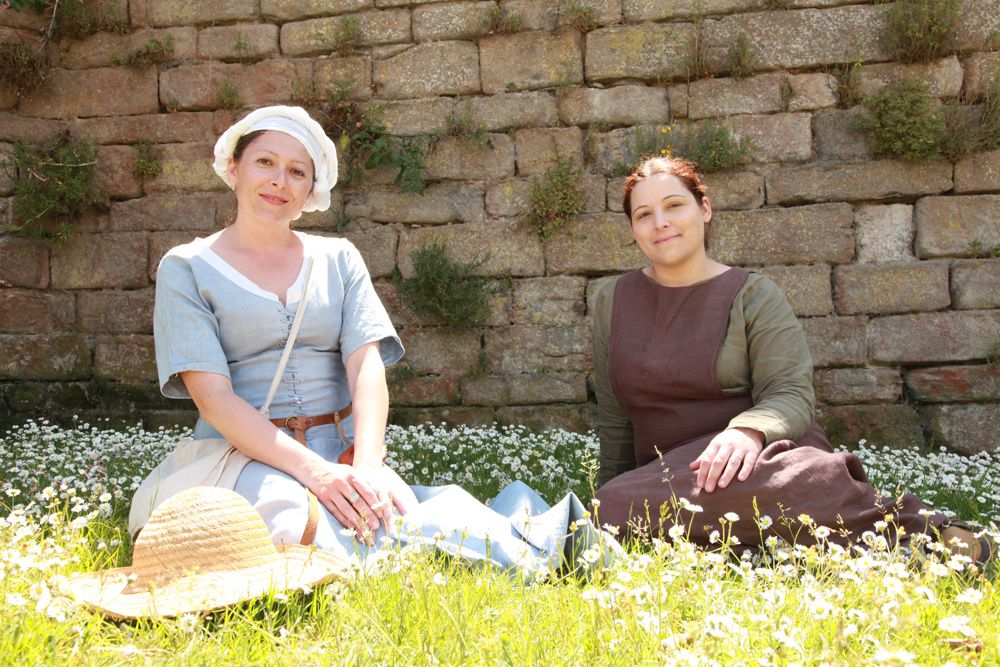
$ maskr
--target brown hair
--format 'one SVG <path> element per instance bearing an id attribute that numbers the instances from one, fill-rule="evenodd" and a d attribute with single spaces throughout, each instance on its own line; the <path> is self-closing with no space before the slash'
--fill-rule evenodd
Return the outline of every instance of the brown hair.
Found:
<path id="1" fill-rule="evenodd" d="M 267 130 L 257 130 L 240 136 L 235 146 L 232 157 L 234 161 L 238 162 L 241 158 L 244 151 L 255 139 L 265 133 Z"/>
<path id="2" fill-rule="evenodd" d="M 707 189 L 693 163 L 682 158 L 666 157 L 652 157 L 644 160 L 635 167 L 627 178 L 624 185 L 623 208 L 627 217 L 631 220 L 631 195 L 634 188 L 639 182 L 654 174 L 664 173 L 674 176 L 679 179 L 695 198 L 700 206 L 707 195 Z"/>

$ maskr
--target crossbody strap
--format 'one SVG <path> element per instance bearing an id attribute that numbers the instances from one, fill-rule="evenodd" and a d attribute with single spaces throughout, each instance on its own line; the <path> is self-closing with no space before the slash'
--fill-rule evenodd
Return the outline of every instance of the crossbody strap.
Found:
<path id="1" fill-rule="evenodd" d="M 302 322 L 309 298 L 313 271 L 315 261 L 307 255 L 303 260 L 308 262 L 306 279 L 302 294 L 289 335 L 281 356 L 274 376 L 264 403 L 258 412 L 267 417 L 269 413 L 269 408 L 280 384 L 284 371 Z"/>

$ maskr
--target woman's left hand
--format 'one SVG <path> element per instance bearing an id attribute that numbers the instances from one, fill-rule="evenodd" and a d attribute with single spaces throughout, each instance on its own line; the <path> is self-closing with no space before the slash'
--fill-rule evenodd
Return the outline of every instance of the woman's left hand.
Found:
<path id="1" fill-rule="evenodd" d="M 354 468 L 355 476 L 369 485 L 378 500 L 371 508 L 379 518 L 388 532 L 392 530 L 395 511 L 403 515 L 418 504 L 412 491 L 401 478 L 385 465 L 361 465 Z"/>
<path id="2" fill-rule="evenodd" d="M 711 492 L 717 487 L 724 488 L 736 477 L 740 481 L 745 481 L 752 472 L 757 459 L 763 448 L 764 435 L 753 429 L 738 427 L 727 429 L 715 436 L 700 456 L 690 464 L 690 468 L 698 471 L 696 489 Z"/>

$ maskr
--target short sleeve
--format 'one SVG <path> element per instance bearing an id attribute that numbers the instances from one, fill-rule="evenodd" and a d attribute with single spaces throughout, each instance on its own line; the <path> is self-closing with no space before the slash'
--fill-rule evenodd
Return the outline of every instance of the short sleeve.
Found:
<path id="1" fill-rule="evenodd" d="M 162 259 L 157 272 L 154 311 L 154 337 L 158 375 L 161 391 L 167 398 L 191 398 L 179 374 L 184 371 L 197 371 L 217 373 L 231 379 L 226 356 L 221 346 L 218 320 L 200 294 L 188 258 L 169 254 Z"/>
<path id="2" fill-rule="evenodd" d="M 340 339 L 340 347 L 342 358 L 346 362 L 350 355 L 364 345 L 376 341 L 380 343 L 380 352 L 383 363 L 388 366 L 400 360 L 404 353 L 402 344 L 388 315 L 375 290 L 364 262 L 358 250 L 351 244 L 347 242 L 347 249 L 343 255 L 345 288 Z"/>

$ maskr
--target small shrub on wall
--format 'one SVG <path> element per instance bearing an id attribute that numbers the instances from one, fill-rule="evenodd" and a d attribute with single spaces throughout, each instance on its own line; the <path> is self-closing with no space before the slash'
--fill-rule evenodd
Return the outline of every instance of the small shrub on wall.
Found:
<path id="1" fill-rule="evenodd" d="M 937 100 L 930 96 L 926 84 L 916 78 L 907 78 L 878 92 L 865 100 L 866 114 L 858 119 L 856 126 L 867 131 L 869 148 L 876 157 L 889 157 L 912 161 L 935 159 L 941 156 L 941 145 L 945 132 L 945 127 Z"/>
<path id="2" fill-rule="evenodd" d="M 454 260 L 449 256 L 445 244 L 432 243 L 422 247 L 411 254 L 414 275 L 406 279 L 397 274 L 396 280 L 400 293 L 408 307 L 419 316 L 432 318 L 451 328 L 476 328 L 484 325 L 491 312 L 491 302 L 497 291 L 488 277 L 477 275 L 476 271 L 486 261 L 486 257 L 467 263 Z"/>
<path id="3" fill-rule="evenodd" d="M 948 54 L 947 41 L 959 17 L 960 0 L 900 0 L 891 6 L 887 15 L 887 32 L 886 37 L 894 59 L 910 63 L 931 61 Z"/>

